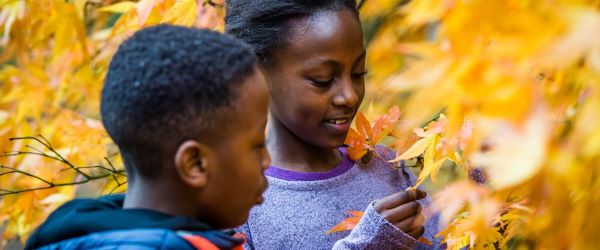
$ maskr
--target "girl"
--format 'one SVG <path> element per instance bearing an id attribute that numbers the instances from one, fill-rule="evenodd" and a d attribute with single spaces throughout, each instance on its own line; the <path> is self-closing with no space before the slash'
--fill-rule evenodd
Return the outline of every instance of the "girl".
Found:
<path id="1" fill-rule="evenodd" d="M 381 147 L 377 152 L 385 158 L 373 157 L 368 163 L 360 164 L 349 159 L 343 144 L 353 118 L 364 96 L 365 53 L 356 2 L 352 0 L 227 0 L 226 5 L 226 31 L 251 45 L 260 59 L 261 67 L 268 81 L 270 94 L 270 118 L 267 130 L 267 145 L 272 157 L 272 165 L 266 172 L 270 186 L 265 195 L 265 203 L 253 210 L 247 223 L 240 228 L 248 237 L 247 247 L 251 249 L 318 249 L 345 248 L 407 249 L 419 244 L 415 239 L 424 236 L 431 240 L 436 232 L 434 219 L 425 223 L 418 200 L 426 196 L 422 191 L 401 191 L 414 184 L 414 177 L 407 172 L 395 170 L 385 161 L 393 156 Z M 353 231 L 326 234 L 327 230 L 346 218 L 345 212 L 351 210 L 364 211 L 364 215 Z"/>

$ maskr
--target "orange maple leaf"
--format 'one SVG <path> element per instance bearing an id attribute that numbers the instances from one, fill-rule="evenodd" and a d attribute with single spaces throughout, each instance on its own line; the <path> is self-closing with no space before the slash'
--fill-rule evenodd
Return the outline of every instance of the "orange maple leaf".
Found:
<path id="1" fill-rule="evenodd" d="M 355 227 L 363 216 L 365 212 L 359 211 L 348 211 L 348 212 L 351 216 L 343 220 L 325 233 L 328 234 L 332 234 L 330 233 L 340 232 L 344 231 L 351 230 Z"/>
<path id="2" fill-rule="evenodd" d="M 374 150 L 377 144 L 393 130 L 395 123 L 400 119 L 400 112 L 398 107 L 394 106 L 389 110 L 387 114 L 383 115 L 376 119 L 372 126 L 362 112 L 358 112 L 356 115 L 356 129 L 350 127 L 345 143 L 348 147 L 348 153 L 351 159 L 356 161 L 364 157 L 368 153 Z"/>
<path id="3" fill-rule="evenodd" d="M 351 230 L 357 225 L 362 217 L 363 217 L 364 213 L 363 211 L 348 211 L 348 212 L 351 216 L 343 220 L 332 228 L 325 233 L 327 234 Z M 422 237 L 421 237 L 417 240 L 422 243 L 430 246 L 434 244 L 431 241 L 426 238 Z"/>
<path id="4" fill-rule="evenodd" d="M 424 237 L 421 237 L 417 240 L 420 242 L 427 245 L 431 246 L 434 244 L 431 241 Z"/>

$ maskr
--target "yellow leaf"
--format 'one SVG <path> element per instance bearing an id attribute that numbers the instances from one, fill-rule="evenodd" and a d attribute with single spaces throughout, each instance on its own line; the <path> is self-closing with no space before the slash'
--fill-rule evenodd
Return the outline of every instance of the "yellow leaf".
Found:
<path id="1" fill-rule="evenodd" d="M 19 19 L 23 18 L 25 9 L 25 1 L 10 1 L 2 3 L 1 7 L 0 16 L 0 25 L 4 25 L 3 36 L 0 41 L 0 45 L 4 45 L 9 42 L 9 37 L 13 24 Z"/>
<path id="2" fill-rule="evenodd" d="M 8 112 L 3 110 L 0 110 L 0 124 L 4 123 L 8 118 L 9 116 Z"/>
<path id="3" fill-rule="evenodd" d="M 413 188 L 417 188 L 428 176 L 431 176 L 433 182 L 434 181 L 435 182 L 437 178 L 437 172 L 438 174 L 440 167 L 444 165 L 443 164 L 447 158 L 444 158 L 429 164 L 425 163 L 422 171 L 421 171 Z"/>
<path id="4" fill-rule="evenodd" d="M 600 32 L 597 31 L 600 29 L 600 13 L 596 10 L 576 8 L 578 9 L 565 9 L 562 13 L 563 17 L 572 23 L 570 29 L 557 39 L 558 41 L 550 46 L 547 50 L 543 52 L 539 59 L 539 63 L 550 67 L 559 66 L 564 67 L 577 61 L 582 58 L 587 58 L 595 69 L 600 71 L 600 65 L 596 64 L 600 53 Z"/>
<path id="5" fill-rule="evenodd" d="M 163 19 L 163 22 L 167 22 L 173 24 L 187 26 L 192 26 L 197 19 L 197 9 L 196 0 L 180 0 L 175 3 L 168 11 Z"/>
<path id="6" fill-rule="evenodd" d="M 141 26 L 146 23 L 151 14 L 151 13 L 155 6 L 163 2 L 165 0 L 142 0 L 137 3 L 136 9 L 138 14 L 138 21 L 140 26 Z"/>
<path id="7" fill-rule="evenodd" d="M 451 241 L 447 241 L 449 249 L 454 250 L 459 250 L 464 249 L 464 248 L 469 246 L 470 244 L 470 237 L 468 236 L 464 236 L 462 237 Z"/>
<path id="8" fill-rule="evenodd" d="M 98 11 L 104 12 L 117 13 L 124 13 L 129 11 L 135 8 L 136 7 L 136 3 L 135 2 L 127 1 L 122 1 L 124 2 L 120 2 L 107 6 L 98 9 Z"/>
<path id="9" fill-rule="evenodd" d="M 433 139 L 429 141 L 425 151 L 423 155 L 424 167 L 425 168 L 433 163 L 435 155 L 436 147 L 438 143 L 440 136 L 437 134 L 433 134 Z"/>
<path id="10" fill-rule="evenodd" d="M 71 199 L 72 199 L 72 197 L 68 195 L 61 193 L 56 193 L 52 194 L 42 200 L 41 199 L 41 204 L 48 205 L 48 204 L 59 203 L 63 203 Z"/>
<path id="11" fill-rule="evenodd" d="M 408 150 L 399 156 L 394 159 L 389 161 L 390 162 L 396 162 L 401 160 L 405 160 L 409 159 L 414 158 L 424 153 L 427 148 L 431 143 L 431 142 L 435 140 L 435 136 L 438 136 L 436 135 L 431 135 L 424 138 L 419 139 L 416 143 L 411 146 Z"/>
<path id="12" fill-rule="evenodd" d="M 56 31 L 54 35 L 55 42 L 53 52 L 54 63 L 60 64 L 65 53 L 69 51 L 73 51 L 73 46 L 79 42 L 81 51 L 87 56 L 87 39 L 84 25 L 77 13 L 76 5 L 66 3 L 60 3 L 59 5 L 61 17 L 57 23 Z"/>
<path id="13" fill-rule="evenodd" d="M 490 180 L 490 184 L 497 188 L 508 188 L 524 181 L 530 178 L 540 170 L 545 159 L 547 151 L 546 150 L 552 122 L 549 115 L 544 107 L 540 106 L 532 110 L 531 116 L 527 120 L 521 127 L 517 126 L 504 121 L 486 118 L 479 119 L 477 126 L 480 131 L 488 135 L 487 142 L 490 146 L 489 150 L 481 152 L 474 152 L 471 156 L 472 163 L 476 166 L 480 166 L 486 169 L 489 174 Z"/>

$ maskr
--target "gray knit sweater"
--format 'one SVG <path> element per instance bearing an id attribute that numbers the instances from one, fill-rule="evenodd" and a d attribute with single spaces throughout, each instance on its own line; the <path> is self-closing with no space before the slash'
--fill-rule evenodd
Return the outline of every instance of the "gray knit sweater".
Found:
<path id="1" fill-rule="evenodd" d="M 400 249 L 422 248 L 426 249 L 439 248 L 439 243 L 432 238 L 437 232 L 437 218 L 431 218 L 426 223 L 426 231 L 423 236 L 434 242 L 433 247 L 417 242 L 411 237 L 383 219 L 372 206 L 373 201 L 411 186 L 416 179 L 408 170 L 395 170 L 384 160 L 393 158 L 391 152 L 379 147 L 377 152 L 385 158 L 374 156 L 367 164 L 359 164 L 352 161 L 347 157 L 334 169 L 324 173 L 297 173 L 274 167 L 269 168 L 266 173 L 269 181 L 269 188 L 265 194 L 265 203 L 252 209 L 248 222 L 238 229 L 248 237 L 246 249 Z M 326 234 L 328 230 L 347 217 L 346 212 L 353 210 L 366 212 L 355 228 L 351 231 Z M 426 199 L 421 203 L 426 207 L 430 200 Z M 346 149 L 340 149 L 344 154 Z"/>

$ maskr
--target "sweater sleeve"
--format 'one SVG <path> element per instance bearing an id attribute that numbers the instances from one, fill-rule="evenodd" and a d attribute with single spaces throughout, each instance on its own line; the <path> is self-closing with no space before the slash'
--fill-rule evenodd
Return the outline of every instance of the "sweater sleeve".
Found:
<path id="1" fill-rule="evenodd" d="M 336 242 L 333 249 L 445 249 L 444 245 L 440 243 L 440 239 L 434 237 L 439 231 L 439 214 L 435 214 L 426 220 L 425 227 L 425 232 L 422 236 L 431 241 L 433 245 L 429 246 L 419 242 L 381 217 L 374 208 L 372 202 L 367 208 L 363 217 L 348 236 Z M 416 180 L 416 176 L 401 163 L 400 168 L 397 173 L 406 180 L 407 187 L 415 184 Z M 395 158 L 395 152 L 384 147 L 378 146 L 377 152 L 382 156 L 383 160 L 389 160 Z M 429 196 L 424 199 L 419 201 L 424 208 L 431 206 L 431 200 Z"/>
<path id="2" fill-rule="evenodd" d="M 334 244 L 333 249 L 337 250 L 346 249 L 412 249 L 416 242 L 413 238 L 396 227 L 381 217 L 374 208 L 372 202 L 367 208 L 362 218 L 348 236 L 338 241 Z"/>

